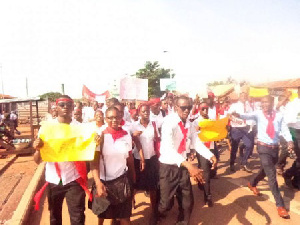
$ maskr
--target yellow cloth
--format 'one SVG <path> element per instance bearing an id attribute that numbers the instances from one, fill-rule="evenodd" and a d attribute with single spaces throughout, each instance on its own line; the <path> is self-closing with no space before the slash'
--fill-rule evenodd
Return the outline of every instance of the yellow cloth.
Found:
<path id="1" fill-rule="evenodd" d="M 50 162 L 78 161 L 86 161 L 93 160 L 96 144 L 94 140 L 95 136 L 95 130 L 91 124 L 74 124 L 70 125 L 61 123 L 43 122 L 39 132 L 39 137 L 43 140 L 44 144 L 40 151 L 43 161 Z"/>
<path id="2" fill-rule="evenodd" d="M 227 131 L 226 127 L 228 123 L 228 117 L 225 117 L 225 118 L 217 120 L 213 120 L 207 119 L 201 120 L 198 125 L 200 127 L 200 131 L 198 135 L 198 136 L 202 142 L 215 141 L 221 140 L 227 136 Z"/>
<path id="3" fill-rule="evenodd" d="M 289 99 L 291 100 L 289 101 L 292 101 L 297 98 L 298 98 L 298 90 L 296 89 L 288 89 L 288 90 L 291 94 Z"/>
<path id="4" fill-rule="evenodd" d="M 268 95 L 269 93 L 267 88 L 258 88 L 250 87 L 249 94 L 250 97 L 263 97 Z"/>

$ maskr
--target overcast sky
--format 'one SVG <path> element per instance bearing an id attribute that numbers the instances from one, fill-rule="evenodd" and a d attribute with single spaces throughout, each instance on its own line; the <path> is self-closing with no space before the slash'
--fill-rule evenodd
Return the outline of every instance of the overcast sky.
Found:
<path id="1" fill-rule="evenodd" d="M 114 80 L 123 76 L 133 74 L 147 62 L 157 60 L 164 67 L 173 69 L 181 89 L 194 89 L 208 82 L 225 79 L 230 76 L 239 80 L 248 80 L 252 82 L 259 82 L 300 77 L 300 0 L 294 0 L 167 0 L 123 0 L 117 1 L 85 0 L 8 0 L 1 0 L 0 5 L 0 62 L 5 94 L 16 96 L 26 96 L 26 88 L 25 81 L 27 76 L 29 85 L 29 95 L 34 96 L 51 91 L 61 91 L 60 85 L 64 82 L 66 93 L 76 98 L 81 97 L 82 84 L 86 84 L 93 92 L 100 93 L 110 87 Z"/>

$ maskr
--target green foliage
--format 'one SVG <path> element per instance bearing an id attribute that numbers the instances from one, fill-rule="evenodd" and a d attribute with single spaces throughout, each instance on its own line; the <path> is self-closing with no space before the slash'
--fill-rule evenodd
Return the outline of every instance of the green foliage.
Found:
<path id="1" fill-rule="evenodd" d="M 160 68 L 158 61 L 153 62 L 147 61 L 144 68 L 140 69 L 136 73 L 136 77 L 139 78 L 144 79 L 148 79 L 148 94 L 149 98 L 154 97 L 160 97 L 163 93 L 160 89 L 160 79 L 165 78 L 174 78 L 175 74 L 171 73 L 171 69 L 168 69 Z"/>
<path id="2" fill-rule="evenodd" d="M 54 101 L 62 95 L 61 93 L 57 92 L 47 92 L 49 93 L 45 93 L 39 96 L 41 97 L 39 98 L 46 99 L 48 98 L 48 100 L 53 102 Z"/>

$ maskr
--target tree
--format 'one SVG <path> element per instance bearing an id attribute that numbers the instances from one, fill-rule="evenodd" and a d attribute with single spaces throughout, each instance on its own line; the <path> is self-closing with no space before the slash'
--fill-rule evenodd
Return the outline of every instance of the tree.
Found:
<path id="1" fill-rule="evenodd" d="M 171 73 L 171 69 L 168 69 L 160 68 L 158 61 L 153 62 L 147 61 L 144 68 L 140 69 L 136 73 L 136 77 L 139 78 L 144 79 L 148 79 L 148 94 L 149 98 L 152 97 L 160 97 L 163 93 L 160 89 L 160 79 L 165 78 L 174 78 L 176 74 Z"/>
<path id="2" fill-rule="evenodd" d="M 39 98 L 46 99 L 48 98 L 48 100 L 53 102 L 54 101 L 62 95 L 61 93 L 57 92 L 47 92 L 49 93 L 45 93 L 39 96 L 41 97 Z"/>

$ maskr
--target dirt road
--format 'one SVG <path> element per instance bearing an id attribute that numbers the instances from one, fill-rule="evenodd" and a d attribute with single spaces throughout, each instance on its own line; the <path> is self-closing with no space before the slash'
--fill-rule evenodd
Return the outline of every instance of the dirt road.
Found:
<path id="1" fill-rule="evenodd" d="M 247 189 L 246 185 L 249 179 L 253 175 L 243 171 L 238 171 L 232 174 L 229 170 L 228 165 L 229 152 L 226 151 L 221 154 L 221 160 L 218 167 L 219 167 L 217 178 L 212 180 L 212 190 L 214 205 L 212 208 L 204 206 L 203 197 L 203 192 L 199 190 L 195 182 L 193 185 L 193 190 L 195 201 L 194 208 L 191 219 L 191 225 L 202 224 L 241 224 L 245 225 L 256 224 L 276 224 L 280 225 L 285 224 L 299 224 L 300 218 L 300 193 L 286 187 L 283 183 L 282 177 L 278 178 L 280 188 L 286 204 L 290 211 L 291 219 L 287 220 L 283 219 L 278 216 L 273 197 L 268 187 L 266 180 L 260 182 L 258 187 L 262 193 L 262 196 L 256 197 Z M 138 193 L 136 196 L 137 209 L 133 210 L 133 214 L 131 219 L 133 225 L 144 225 L 148 224 L 150 209 L 150 205 L 149 198 L 142 193 Z M 39 212 L 32 212 L 31 219 L 27 224 L 34 225 L 49 225 L 49 213 L 47 209 L 47 201 L 44 201 L 43 209 Z M 177 207 L 176 204 L 166 218 L 159 223 L 162 225 L 175 224 L 177 216 Z M 97 224 L 97 219 L 88 208 L 86 211 L 86 225 Z M 257 173 L 259 166 L 259 159 L 250 159 L 250 167 Z M 69 218 L 66 205 L 64 205 L 63 214 L 63 224 L 69 225 Z M 257 157 L 258 154 L 253 155 Z"/>

